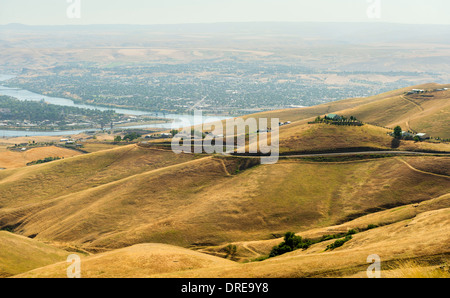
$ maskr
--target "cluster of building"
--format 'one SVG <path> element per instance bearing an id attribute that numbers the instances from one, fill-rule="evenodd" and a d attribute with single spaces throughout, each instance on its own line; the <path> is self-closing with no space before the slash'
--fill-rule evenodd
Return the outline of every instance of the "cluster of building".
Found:
<path id="1" fill-rule="evenodd" d="M 418 94 L 427 92 L 426 90 L 422 89 L 412 89 L 411 91 L 407 92 L 407 95 L 416 94 Z M 445 91 L 449 89 L 447 88 L 441 88 L 432 90 L 433 91 Z"/>
<path id="2" fill-rule="evenodd" d="M 145 136 L 145 139 L 159 139 L 172 138 L 173 135 L 170 133 L 160 133 L 162 134 L 157 134 L 149 135 Z"/>
<path id="3" fill-rule="evenodd" d="M 282 126 L 291 124 L 291 121 L 286 121 L 288 122 L 279 122 L 279 126 Z"/>
<path id="4" fill-rule="evenodd" d="M 72 145 L 78 147 L 82 147 L 83 145 L 71 139 L 60 139 L 60 143 L 65 143 L 65 145 Z"/>
<path id="5" fill-rule="evenodd" d="M 331 120 L 338 121 L 342 120 L 342 117 L 336 114 L 328 114 L 324 117 L 327 119 Z"/>
<path id="6" fill-rule="evenodd" d="M 415 139 L 413 138 L 417 137 L 421 140 L 431 139 L 430 138 L 430 136 L 428 134 L 424 133 L 417 133 L 415 134 L 410 132 L 404 131 L 402 131 L 402 138 L 409 139 Z"/>

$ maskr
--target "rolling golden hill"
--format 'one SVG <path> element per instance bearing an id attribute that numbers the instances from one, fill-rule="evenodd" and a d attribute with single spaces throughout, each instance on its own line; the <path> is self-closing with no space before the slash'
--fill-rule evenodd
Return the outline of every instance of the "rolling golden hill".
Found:
<path id="1" fill-rule="evenodd" d="M 431 83 L 401 89 L 365 98 L 352 98 L 309 107 L 270 111 L 243 116 L 242 119 L 279 118 L 282 123 L 290 120 L 291 124 L 280 127 L 280 154 L 286 154 L 357 150 L 357 151 L 372 150 L 388 150 L 393 149 L 411 151 L 433 151 L 450 152 L 450 142 L 418 142 L 403 140 L 398 144 L 392 143 L 392 138 L 388 135 L 396 125 L 400 125 L 404 131 L 423 132 L 434 138 L 450 139 L 450 127 L 446 124 L 450 122 L 450 90 L 442 91 L 432 91 L 438 89 L 449 88 L 450 85 L 442 85 Z M 330 113 L 348 117 L 353 116 L 366 124 L 362 126 L 342 126 L 328 125 L 321 123 L 307 124 L 319 116 L 323 117 Z M 422 89 L 428 91 L 422 94 L 406 94 L 413 89 Z M 221 124 L 225 126 L 225 120 Z"/>
<path id="2" fill-rule="evenodd" d="M 282 233 L 288 229 L 300 230 L 312 227 L 327 226 L 383 207 L 401 205 L 423 201 L 445 194 L 450 191 L 450 182 L 447 176 L 416 170 L 398 158 L 387 158 L 340 163 L 321 163 L 296 160 L 282 160 L 274 165 L 261 165 L 249 164 L 242 166 L 248 159 L 207 156 L 160 168 L 142 170 L 137 173 L 133 172 L 133 166 L 127 169 L 129 174 L 119 178 L 116 166 L 111 165 L 104 172 L 86 171 L 94 175 L 88 179 L 82 175 L 79 182 L 73 177 L 65 188 L 69 193 L 54 190 L 54 183 L 67 183 L 65 179 L 54 180 L 63 173 L 74 173 L 73 165 L 78 164 L 90 155 L 84 155 L 70 160 L 53 162 L 52 164 L 14 170 L 13 174 L 0 180 L 1 198 L 0 222 L 2 226 L 13 227 L 15 232 L 40 240 L 66 243 L 92 251 L 100 251 L 142 243 L 157 242 L 189 247 L 219 244 L 225 242 L 267 238 L 274 233 Z M 130 147 L 103 151 L 106 156 L 127 150 L 131 152 L 144 152 L 153 157 L 157 154 L 174 154 L 160 150 L 144 149 L 134 145 Z M 424 157 L 429 167 L 449 165 L 449 158 Z M 47 170 L 46 175 L 37 175 L 35 171 Z M 55 176 L 48 176 L 48 183 L 42 183 L 49 173 Z M 26 185 L 20 186 L 20 181 L 26 181 Z"/>
<path id="3" fill-rule="evenodd" d="M 449 277 L 448 268 L 441 268 L 450 261 L 449 240 L 449 200 L 450 196 L 446 195 L 420 204 L 409 205 L 371 214 L 339 226 L 301 232 L 302 236 L 316 237 L 321 235 L 345 232 L 359 226 L 364 227 L 369 223 L 378 223 L 380 226 L 355 234 L 352 239 L 342 246 L 329 252 L 325 248 L 335 240 L 329 240 L 315 244 L 305 250 L 298 250 L 270 259 L 245 263 L 238 263 L 203 253 L 168 245 L 154 244 L 142 244 L 82 258 L 82 277 L 93 278 L 103 277 L 124 278 L 136 277 L 179 278 L 287 278 L 310 277 L 365 277 L 368 266 L 367 257 L 375 253 L 379 256 L 382 262 L 381 277 Z M 67 263 L 62 262 L 29 271 L 15 276 L 19 278 L 37 277 L 41 278 L 56 277 L 65 277 L 67 267 Z M 275 239 L 270 241 L 258 241 L 238 243 L 237 252 L 242 255 L 254 253 L 258 255 L 257 251 L 269 252 L 272 247 L 282 240 Z M 405 263 L 413 265 L 405 271 Z"/>
<path id="4" fill-rule="evenodd" d="M 243 118 L 253 117 L 280 118 L 281 122 L 291 121 L 305 123 L 312 120 L 318 116 L 322 116 L 331 113 L 348 116 L 354 116 L 365 123 L 392 128 L 397 125 L 402 125 L 405 131 L 410 127 L 413 129 L 422 131 L 426 127 L 433 129 L 429 131 L 424 131 L 435 137 L 447 138 L 450 134 L 447 123 L 449 119 L 448 106 L 450 102 L 450 90 L 442 91 L 432 91 L 437 89 L 450 88 L 450 84 L 444 85 L 432 83 L 408 87 L 365 98 L 353 98 L 341 100 L 310 107 L 271 111 L 245 116 Z M 408 95 L 406 94 L 413 89 L 422 89 L 428 91 L 428 93 Z"/>
<path id="5" fill-rule="evenodd" d="M 7 277 L 28 271 L 37 268 L 65 260 L 70 253 L 64 250 L 56 248 L 38 241 L 22 236 L 10 233 L 6 231 L 0 231 L 0 277 Z"/>
<path id="6" fill-rule="evenodd" d="M 47 147 L 43 147 L 33 148 L 28 150 L 24 152 L 4 150 L 0 152 L 0 168 L 9 169 L 27 166 L 27 163 L 35 161 L 49 157 L 67 158 L 83 154 L 81 152 L 69 149 L 52 146 Z"/>
<path id="7" fill-rule="evenodd" d="M 426 89 L 427 85 L 421 89 L 430 90 L 422 94 L 403 94 L 369 103 L 339 112 L 343 115 L 352 115 L 366 122 L 374 124 L 393 128 L 398 125 L 406 130 L 418 133 L 423 131 L 433 137 L 438 137 L 446 139 L 450 138 L 450 133 L 448 125 L 450 116 L 450 90 L 442 91 L 433 91 L 434 89 Z M 450 85 L 445 85 L 438 88 L 450 87 Z"/>
<path id="8" fill-rule="evenodd" d="M 439 106 L 445 108 L 447 95 L 424 98 L 403 98 L 411 88 L 434 88 L 441 85 L 430 84 L 403 89 L 364 99 L 350 99 L 314 107 L 259 113 L 253 117 L 276 117 L 293 123 L 280 127 L 280 152 L 287 156 L 270 165 L 260 164 L 258 158 L 199 154 L 178 154 L 151 145 L 135 144 L 104 150 L 108 146 L 93 148 L 94 152 L 43 164 L 0 171 L 0 228 L 45 245 L 87 251 L 93 254 L 84 258 L 85 266 L 84 277 L 283 277 L 355 276 L 363 272 L 368 254 L 377 253 L 386 261 L 386 270 L 395 269 L 394 261 L 410 259 L 429 262 L 422 266 L 448 261 L 449 226 L 450 158 L 444 155 L 435 155 L 363 157 L 359 160 L 342 160 L 318 161 L 292 157 L 297 154 L 315 152 L 370 150 L 411 150 L 450 151 L 449 144 L 407 141 L 403 140 L 394 147 L 389 129 L 381 127 L 401 124 L 408 119 L 408 125 L 424 123 L 443 136 L 448 132 Z M 343 246 L 333 251 L 324 251 L 329 242 L 320 242 L 309 248 L 259 262 L 240 263 L 227 260 L 226 246 L 231 243 L 237 247 L 236 260 L 247 262 L 266 255 L 286 231 L 294 231 L 303 236 L 313 238 L 357 228 L 363 229 L 370 224 L 378 225 L 376 229 L 364 230 Z M 331 112 L 355 116 L 363 121 L 380 125 L 340 126 L 307 122 Z M 62 260 L 54 260 L 25 269 L 32 270 L 17 277 L 59 277 L 65 273 L 66 263 L 51 264 Z M 0 262 L 0 269 L 9 274 L 23 273 L 25 268 L 14 272 Z M 114 266 L 109 265 L 112 259 L 124 260 Z M 4 254 L 4 262 L 15 263 Z M 439 114 L 439 121 L 430 121 Z"/>
<path id="9" fill-rule="evenodd" d="M 449 262 L 449 232 L 450 223 L 449 208 L 422 213 L 411 219 L 359 233 L 341 247 L 331 251 L 325 251 L 327 245 L 334 241 L 333 240 L 316 244 L 306 250 L 300 250 L 263 261 L 244 264 L 238 264 L 233 267 L 219 268 L 208 268 L 196 270 L 156 275 L 152 277 L 198 278 L 208 276 L 214 276 L 220 278 L 288 278 L 311 277 L 328 277 L 339 276 L 343 277 L 364 276 L 365 272 L 368 267 L 367 256 L 374 254 L 378 254 L 382 261 L 382 270 L 388 272 L 396 268 L 396 261 L 400 259 L 412 259 L 422 263 L 424 267 L 434 265 L 436 270 L 439 265 Z M 442 275 L 448 277 L 448 273 L 443 270 Z"/>
<path id="10" fill-rule="evenodd" d="M 133 278 L 144 278 L 156 274 L 175 272 L 214 267 L 226 268 L 228 266 L 233 266 L 234 262 L 221 258 L 170 245 L 160 244 L 142 244 L 86 257 L 81 259 L 82 278 L 116 278 L 120 277 Z M 21 278 L 65 278 L 68 265 L 65 261 L 17 275 L 14 277 Z"/>

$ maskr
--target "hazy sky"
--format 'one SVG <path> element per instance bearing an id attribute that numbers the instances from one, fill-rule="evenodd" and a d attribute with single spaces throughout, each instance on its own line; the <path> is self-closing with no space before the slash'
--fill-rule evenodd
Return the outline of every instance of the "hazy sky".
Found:
<path id="1" fill-rule="evenodd" d="M 85 24 L 168 24 L 191 23 L 233 22 L 278 21 L 311 22 L 388 22 L 418 24 L 450 24 L 450 0 L 445 0 L 0 0 L 0 24 L 17 23 L 36 25 Z M 80 1 L 78 19 L 77 1 Z"/>

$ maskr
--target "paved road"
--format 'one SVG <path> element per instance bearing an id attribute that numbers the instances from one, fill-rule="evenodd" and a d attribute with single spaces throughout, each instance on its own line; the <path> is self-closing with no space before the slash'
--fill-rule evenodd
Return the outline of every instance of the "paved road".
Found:
<path id="1" fill-rule="evenodd" d="M 384 155 L 388 154 L 395 155 L 433 155 L 450 156 L 450 153 L 428 153 L 424 152 L 402 151 L 361 151 L 359 152 L 351 152 L 329 153 L 306 154 L 284 155 L 280 155 L 279 158 L 289 158 L 312 157 L 326 157 L 341 156 L 364 155 Z M 236 155 L 232 155 L 233 156 L 251 158 L 259 158 L 262 156 L 254 156 Z M 222 154 L 225 155 L 231 155 L 229 151 Z"/>
<path id="2" fill-rule="evenodd" d="M 437 155 L 435 154 L 442 155 L 450 155 L 449 153 L 426 153 L 422 152 L 404 151 L 364 151 L 360 152 L 352 152 L 330 153 L 326 153 L 310 154 L 288 155 L 282 155 L 279 157 L 316 157 L 337 156 L 362 155 L 373 154 L 377 154 L 381 155 L 382 154 L 403 155 Z"/>

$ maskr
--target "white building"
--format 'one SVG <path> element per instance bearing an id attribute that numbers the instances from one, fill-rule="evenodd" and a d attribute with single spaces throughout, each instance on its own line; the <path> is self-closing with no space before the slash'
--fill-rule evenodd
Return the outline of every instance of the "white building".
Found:
<path id="1" fill-rule="evenodd" d="M 425 133 L 419 133 L 415 135 L 420 138 L 422 140 L 429 139 L 430 137 Z"/>

